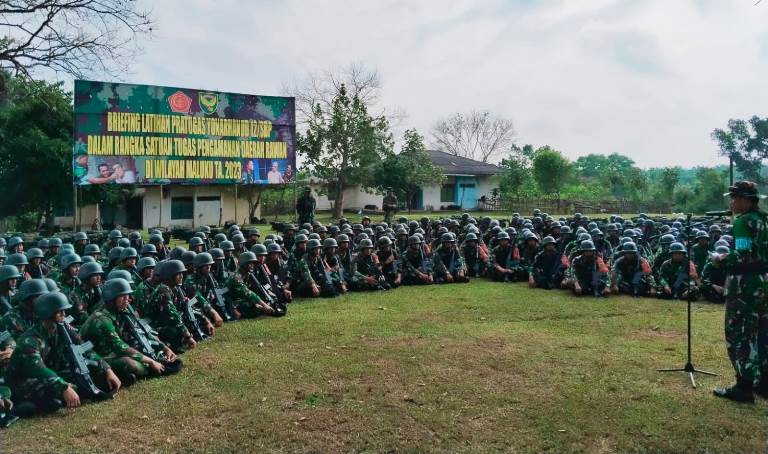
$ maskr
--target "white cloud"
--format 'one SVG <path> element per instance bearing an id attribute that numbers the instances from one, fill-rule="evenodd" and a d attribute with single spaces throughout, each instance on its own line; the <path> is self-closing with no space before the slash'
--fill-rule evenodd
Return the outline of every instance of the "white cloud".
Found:
<path id="1" fill-rule="evenodd" d="M 550 144 L 573 158 L 583 154 L 620 152 L 644 166 L 720 164 L 709 131 L 724 125 L 730 117 L 768 116 L 768 91 L 764 90 L 768 58 L 765 25 L 768 21 L 768 4 L 755 6 L 753 0 L 624 0 L 352 1 L 285 0 L 280 2 L 175 0 L 152 3 L 157 25 L 154 39 L 144 43 L 145 52 L 125 79 L 141 83 L 195 87 L 260 94 L 278 94 L 282 83 L 310 71 L 361 61 L 380 70 L 384 80 L 383 103 L 403 108 L 409 115 L 404 124 L 426 133 L 437 118 L 459 111 L 489 109 L 514 119 L 521 143 Z"/>

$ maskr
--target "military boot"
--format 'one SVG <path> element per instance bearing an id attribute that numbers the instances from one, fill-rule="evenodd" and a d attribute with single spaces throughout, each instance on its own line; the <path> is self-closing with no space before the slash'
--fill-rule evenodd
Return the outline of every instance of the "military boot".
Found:
<path id="1" fill-rule="evenodd" d="M 763 398 L 764 398 L 768 399 L 768 379 L 764 379 L 759 382 L 757 386 L 754 387 L 754 393 Z"/>
<path id="2" fill-rule="evenodd" d="M 741 377 L 737 377 L 737 381 L 736 384 L 728 388 L 716 388 L 712 391 L 715 396 L 725 398 L 736 402 L 745 403 L 754 403 L 754 396 L 752 383 L 746 380 Z"/>

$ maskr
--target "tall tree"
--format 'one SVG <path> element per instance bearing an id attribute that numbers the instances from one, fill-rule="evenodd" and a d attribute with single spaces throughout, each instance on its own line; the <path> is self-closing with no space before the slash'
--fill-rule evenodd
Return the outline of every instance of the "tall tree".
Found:
<path id="1" fill-rule="evenodd" d="M 13 216 L 32 212 L 45 217 L 48 222 L 52 222 L 54 208 L 67 205 L 73 193 L 61 189 L 72 187 L 71 160 L 72 115 L 71 94 L 64 91 L 61 83 L 54 84 L 38 81 L 32 81 L 16 77 L 7 80 L 10 88 L 8 96 L 0 105 L 0 187 L 5 188 L 0 193 L 0 216 Z"/>
<path id="2" fill-rule="evenodd" d="M 426 150 L 423 137 L 415 129 L 405 130 L 401 151 L 397 154 L 391 153 L 375 167 L 374 178 L 379 190 L 384 191 L 389 187 L 397 194 L 400 199 L 407 201 L 410 212 L 412 198 L 422 186 L 436 184 L 440 184 L 444 178 L 442 170 L 432 162 Z"/>
<path id="3" fill-rule="evenodd" d="M 499 177 L 499 188 L 502 194 L 507 195 L 511 195 L 530 194 L 535 192 L 534 183 L 532 176 L 532 160 L 535 154 L 535 150 L 533 145 L 527 144 L 522 147 L 516 145 L 512 145 L 509 155 L 501 161 L 500 165 L 502 172 Z"/>
<path id="4" fill-rule="evenodd" d="M 382 115 L 374 117 L 369 114 L 365 102 L 357 95 L 350 97 L 344 84 L 341 84 L 329 110 L 316 103 L 312 116 L 308 120 L 307 132 L 297 134 L 298 151 L 304 156 L 313 174 L 324 180 L 335 193 L 334 209 L 333 213 L 336 218 L 343 216 L 344 188 L 359 185 L 363 187 L 370 187 L 374 184 L 371 177 L 375 165 L 392 151 L 393 143 L 387 119 Z"/>
<path id="5" fill-rule="evenodd" d="M 676 187 L 678 184 L 681 172 L 681 167 L 666 167 L 662 169 L 659 182 L 659 195 L 665 200 L 671 200 Z"/>
<path id="6" fill-rule="evenodd" d="M 758 183 L 764 183 L 761 173 L 763 159 L 768 158 L 768 118 L 762 118 L 754 116 L 747 121 L 738 119 L 730 119 L 725 129 L 715 129 L 710 136 L 719 146 L 721 155 L 731 158 L 735 166 L 744 177 Z"/>
<path id="7" fill-rule="evenodd" d="M 102 74 L 119 75 L 124 73 L 139 50 L 135 38 L 151 32 L 151 22 L 149 13 L 138 9 L 134 0 L 1 0 L 0 5 L 0 24 L 5 31 L 0 37 L 0 68 L 29 77 L 36 70 L 45 68 L 77 77 L 96 72 Z"/>
<path id="8" fill-rule="evenodd" d="M 567 183 L 573 171 L 573 164 L 564 156 L 559 151 L 555 150 L 548 146 L 537 149 L 533 161 L 533 175 L 539 187 L 543 193 L 560 195 L 561 190 Z"/>
<path id="9" fill-rule="evenodd" d="M 509 149 L 514 140 L 515 134 L 512 121 L 487 111 L 473 111 L 466 114 L 457 113 L 452 116 L 438 121 L 432 129 L 433 146 L 447 153 L 484 162 L 494 162 L 500 154 Z"/>

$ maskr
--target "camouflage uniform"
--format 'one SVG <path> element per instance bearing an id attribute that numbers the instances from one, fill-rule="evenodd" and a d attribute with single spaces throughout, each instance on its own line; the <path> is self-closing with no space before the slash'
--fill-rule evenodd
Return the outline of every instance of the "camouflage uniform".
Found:
<path id="1" fill-rule="evenodd" d="M 612 268 L 612 282 L 620 294 L 625 294 L 635 296 L 647 296 L 651 290 L 656 288 L 656 284 L 650 264 L 646 259 L 635 253 L 635 260 L 630 260 L 626 255 L 622 255 L 614 261 Z"/>
<path id="2" fill-rule="evenodd" d="M 16 339 L 20 338 L 24 332 L 33 326 L 38 321 L 32 309 L 28 310 L 24 308 L 26 303 L 21 302 L 16 306 L 0 318 L 0 332 L 6 331 L 10 332 L 13 338 Z"/>
<path id="3" fill-rule="evenodd" d="M 195 308 L 210 318 L 214 316 L 214 309 L 210 303 L 215 296 L 215 289 L 207 276 L 198 273 L 194 273 L 187 276 L 184 281 L 183 286 L 184 291 L 188 298 L 193 298 L 197 295 L 197 304 Z"/>
<path id="4" fill-rule="evenodd" d="M 716 291 L 713 287 L 714 285 L 723 287 L 723 292 L 725 289 L 725 284 L 727 276 L 727 269 L 721 264 L 709 260 L 704 267 L 701 276 L 701 293 L 708 301 L 718 303 L 724 303 L 725 299 L 724 292 L 721 294 Z"/>
<path id="5" fill-rule="evenodd" d="M 142 280 L 136 287 L 134 291 L 132 304 L 135 310 L 140 314 L 145 314 L 147 307 L 156 288 L 160 281 Z"/>
<path id="6" fill-rule="evenodd" d="M 414 250 L 410 247 L 406 249 L 405 254 L 401 254 L 402 259 L 401 261 L 403 276 L 403 285 L 419 285 L 428 284 L 428 283 L 419 278 L 417 271 L 423 273 L 430 274 L 430 270 L 426 269 L 422 266 L 422 253 L 418 250 Z M 424 257 L 424 263 L 430 262 L 428 258 Z"/>
<path id="7" fill-rule="evenodd" d="M 696 282 L 697 276 L 694 263 L 686 259 L 677 263 L 671 258 L 664 262 L 659 270 L 659 295 L 664 298 L 682 299 L 684 291 L 688 290 L 689 284 L 688 272 L 691 272 L 690 293 L 691 300 L 698 300 L 699 292 Z M 664 290 L 664 286 L 668 286 L 672 291 L 672 295 L 665 295 Z"/>
<path id="8" fill-rule="evenodd" d="M 86 320 L 89 316 L 101 302 L 101 290 L 97 287 L 90 287 L 85 284 L 81 284 L 74 288 L 68 295 L 72 307 L 66 312 L 74 318 L 72 325 L 79 328 Z"/>
<path id="9" fill-rule="evenodd" d="M 144 355 L 126 343 L 124 339 L 128 330 L 126 321 L 127 313 L 117 313 L 101 304 L 88 318 L 80 329 L 80 335 L 86 341 L 91 341 L 94 345 L 94 351 L 102 357 L 110 366 L 121 380 L 129 383 L 135 380 L 131 375 L 138 378 L 150 375 L 150 369 L 143 363 Z"/>
<path id="10" fill-rule="evenodd" d="M 463 258 L 456 247 L 449 251 L 440 246 L 433 255 L 433 272 L 436 284 L 446 282 L 445 277 L 446 273 L 450 273 L 456 283 L 464 283 L 469 282 L 466 273 L 466 266 Z"/>
<path id="11" fill-rule="evenodd" d="M 562 259 L 563 257 L 556 248 L 551 251 L 545 249 L 538 253 L 535 258 L 529 272 L 533 277 L 536 288 L 551 289 L 559 288 L 563 277 L 563 270 Z"/>
<path id="12" fill-rule="evenodd" d="M 228 289 L 227 297 L 244 318 L 251 318 L 256 317 L 262 314 L 261 304 L 262 300 L 255 292 L 251 290 L 247 284 L 244 276 L 238 272 L 229 276 L 223 285 Z"/>
<path id="13" fill-rule="evenodd" d="M 150 323 L 158 332 L 160 340 L 167 344 L 175 351 L 183 351 L 185 343 L 185 339 L 189 338 L 191 335 L 184 322 L 176 304 L 176 296 L 171 287 L 164 283 L 160 283 L 153 291 L 148 303 L 143 306 L 143 316 L 149 319 Z"/>
<path id="14" fill-rule="evenodd" d="M 520 265 L 520 258 L 518 248 L 510 244 L 506 247 L 499 245 L 495 246 L 491 252 L 490 256 L 489 271 L 490 277 L 495 281 L 513 282 L 519 279 L 523 271 Z M 497 266 L 511 270 L 513 274 L 505 273 L 500 273 L 496 268 Z"/>
<path id="15" fill-rule="evenodd" d="M 574 258 L 566 274 L 572 284 L 577 281 L 582 290 L 582 295 L 601 295 L 604 290 L 608 286 L 609 282 L 608 269 L 598 256 L 588 257 L 584 255 L 580 255 Z M 594 273 L 600 273 L 595 277 Z M 593 280 L 596 285 L 593 285 Z"/>

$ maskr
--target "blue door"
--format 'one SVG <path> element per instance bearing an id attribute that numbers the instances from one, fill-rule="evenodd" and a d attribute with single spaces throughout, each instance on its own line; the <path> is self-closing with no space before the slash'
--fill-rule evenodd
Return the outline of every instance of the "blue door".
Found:
<path id="1" fill-rule="evenodd" d="M 477 179 L 474 177 L 456 177 L 456 204 L 465 210 L 477 208 Z"/>

